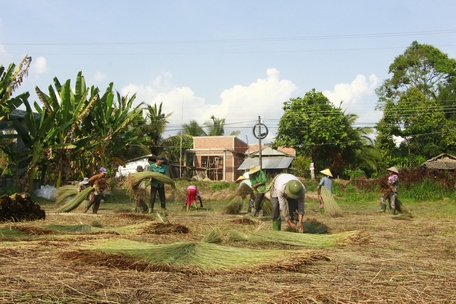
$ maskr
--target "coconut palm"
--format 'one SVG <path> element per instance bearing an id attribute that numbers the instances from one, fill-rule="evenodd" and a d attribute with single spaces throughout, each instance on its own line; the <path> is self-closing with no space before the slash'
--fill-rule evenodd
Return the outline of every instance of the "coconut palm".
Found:
<path id="1" fill-rule="evenodd" d="M 223 136 L 224 134 L 224 130 L 225 120 L 224 118 L 220 119 L 216 118 L 213 114 L 211 117 L 211 120 L 213 121 L 208 121 L 204 123 L 208 130 L 207 135 L 210 136 Z"/>

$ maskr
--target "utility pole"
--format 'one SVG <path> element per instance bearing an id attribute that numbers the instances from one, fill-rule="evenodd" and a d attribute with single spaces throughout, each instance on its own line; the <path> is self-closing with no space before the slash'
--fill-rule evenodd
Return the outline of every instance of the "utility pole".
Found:
<path id="1" fill-rule="evenodd" d="M 259 164 L 261 170 L 262 168 L 262 149 L 261 128 L 261 118 L 262 117 L 258 116 L 258 134 L 260 134 L 260 136 L 258 136 L 259 142 Z"/>

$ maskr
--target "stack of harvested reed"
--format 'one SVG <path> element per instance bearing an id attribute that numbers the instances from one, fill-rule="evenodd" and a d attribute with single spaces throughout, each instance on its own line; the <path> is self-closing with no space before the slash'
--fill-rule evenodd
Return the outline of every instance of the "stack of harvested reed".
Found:
<path id="1" fill-rule="evenodd" d="M 224 211 L 225 214 L 240 214 L 244 201 L 246 200 L 239 196 L 234 196 L 236 197 L 232 198 L 227 206 L 225 206 Z"/>
<path id="2" fill-rule="evenodd" d="M 78 186 L 72 185 L 64 185 L 66 186 L 59 187 L 56 191 L 54 195 L 55 197 L 55 204 L 58 206 L 62 205 L 68 201 L 70 199 L 78 194 Z"/>
<path id="3" fill-rule="evenodd" d="M 191 242 L 167 244 L 160 244 L 156 245 L 151 243 L 126 240 L 111 240 L 101 242 L 94 246 L 92 250 L 113 254 L 123 254 L 137 259 L 149 263 L 151 269 L 171 269 L 184 272 L 194 270 L 194 272 L 207 271 L 211 272 L 218 271 L 232 271 L 235 269 L 240 269 L 262 267 L 269 267 L 286 268 L 289 263 L 293 263 L 294 266 L 308 262 L 313 259 L 311 253 L 301 250 L 290 250 L 288 255 L 284 256 L 283 250 L 259 250 L 226 246 L 204 242 L 197 243 Z"/>
<path id="4" fill-rule="evenodd" d="M 247 197 L 248 196 L 253 195 L 253 191 L 251 187 L 250 187 L 245 183 L 241 183 L 236 192 L 235 195 L 238 196 L 242 197 L 243 199 Z"/>
<path id="5" fill-rule="evenodd" d="M 79 193 L 73 198 L 62 206 L 57 209 L 56 212 L 70 212 L 79 206 L 86 198 L 93 189 L 94 188 L 90 186 L 85 189 Z"/>
<path id="6" fill-rule="evenodd" d="M 221 243 L 222 241 L 219 231 L 218 231 L 214 229 L 207 235 L 202 239 L 202 242 L 209 243 Z"/>
<path id="7" fill-rule="evenodd" d="M 322 248 L 327 247 L 343 246 L 353 244 L 367 243 L 369 240 L 369 236 L 359 231 L 351 231 L 334 234 L 321 234 L 317 235 L 313 234 L 307 234 L 289 233 L 278 231 L 258 231 L 251 234 L 246 234 L 235 231 L 231 231 L 229 238 L 230 241 L 245 241 L 265 243 L 277 243 L 297 246 Z"/>
<path id="8" fill-rule="evenodd" d="M 329 191 L 325 186 L 321 186 L 321 195 L 323 199 L 324 204 L 325 214 L 328 214 L 333 217 L 340 217 L 342 216 L 342 212 L 331 193 Z"/>
<path id="9" fill-rule="evenodd" d="M 139 172 L 130 174 L 127 179 L 125 184 L 126 186 L 127 193 L 133 194 L 134 193 L 138 190 L 140 185 L 143 180 L 148 180 L 151 178 L 156 180 L 165 184 L 171 185 L 174 189 L 175 187 L 175 182 L 169 177 L 163 174 L 156 172 L 146 171 L 144 172 Z"/>

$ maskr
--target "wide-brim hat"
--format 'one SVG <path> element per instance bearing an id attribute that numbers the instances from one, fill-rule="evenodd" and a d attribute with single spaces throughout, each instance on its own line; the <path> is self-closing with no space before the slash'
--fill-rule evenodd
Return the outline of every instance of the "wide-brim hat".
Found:
<path id="1" fill-rule="evenodd" d="M 88 184 L 89 183 L 88 179 L 90 178 L 86 177 L 85 177 L 81 183 L 84 184 Z"/>
<path id="2" fill-rule="evenodd" d="M 294 199 L 296 199 L 302 196 L 303 196 L 304 192 L 305 191 L 303 186 L 302 183 L 297 180 L 292 180 L 288 182 L 287 183 L 285 187 L 285 192 L 288 197 Z"/>
<path id="3" fill-rule="evenodd" d="M 165 161 L 165 157 L 161 155 L 160 155 L 158 156 L 157 156 L 156 160 L 163 162 Z"/>
<path id="4" fill-rule="evenodd" d="M 325 169 L 319 172 L 327 176 L 333 177 L 333 176 L 330 170 L 329 169 Z"/>
<path id="5" fill-rule="evenodd" d="M 138 165 L 136 169 L 136 171 L 141 172 L 145 169 L 140 165 Z"/>
<path id="6" fill-rule="evenodd" d="M 242 181 L 246 179 L 242 174 L 241 176 L 239 176 L 236 181 L 237 182 L 238 182 Z"/>
<path id="7" fill-rule="evenodd" d="M 99 171 L 103 173 L 107 173 L 107 172 L 106 168 L 102 167 L 101 167 Z"/>
<path id="8" fill-rule="evenodd" d="M 259 166 L 252 165 L 251 167 L 250 165 L 249 175 L 253 174 L 261 170 L 261 167 Z"/>
<path id="9" fill-rule="evenodd" d="M 393 167 L 388 168 L 387 171 L 393 172 L 397 174 L 399 174 L 398 169 L 397 168 L 393 166 Z"/>

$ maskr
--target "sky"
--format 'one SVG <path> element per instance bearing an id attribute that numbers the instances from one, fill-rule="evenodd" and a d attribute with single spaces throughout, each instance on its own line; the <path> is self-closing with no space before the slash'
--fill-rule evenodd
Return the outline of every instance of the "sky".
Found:
<path id="1" fill-rule="evenodd" d="M 356 114 L 358 118 L 353 127 L 374 127 L 383 114 L 375 109 L 378 100 L 374 90 L 390 77 L 388 70 L 396 57 L 402 54 L 413 41 L 433 45 L 452 58 L 456 58 L 456 0 L 389 0 L 375 1 L 361 0 L 327 1 L 293 0 L 233 0 L 227 1 L 191 0 L 81 0 L 75 1 L 53 0 L 0 0 L 0 65 L 19 64 L 27 53 L 33 58 L 28 77 L 16 92 L 30 91 L 29 101 L 38 101 L 35 86 L 47 93 L 55 77 L 62 83 L 69 80 L 74 84 L 78 72 L 82 72 L 88 86 L 96 86 L 103 92 L 112 82 L 116 91 L 129 96 L 136 94 L 136 103 L 163 105 L 163 112 L 169 115 L 165 136 L 175 135 L 182 130 L 182 124 L 195 120 L 202 125 L 213 116 L 225 119 L 225 136 L 234 131 L 240 131 L 239 138 L 248 143 L 258 143 L 252 131 L 259 119 L 270 131 L 263 143 L 271 142 L 277 132 L 280 119 L 283 113 L 283 103 L 292 98 L 302 97 L 313 89 L 324 94 L 337 107 L 341 106 L 347 114 Z"/>

